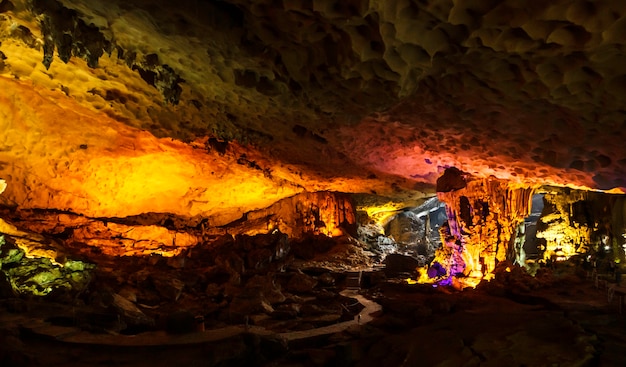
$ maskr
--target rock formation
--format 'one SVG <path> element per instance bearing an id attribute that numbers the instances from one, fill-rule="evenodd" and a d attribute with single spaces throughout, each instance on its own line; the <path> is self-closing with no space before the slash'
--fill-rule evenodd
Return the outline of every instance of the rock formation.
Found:
<path id="1" fill-rule="evenodd" d="M 537 226 L 537 237 L 540 241 L 540 248 L 544 260 L 561 260 L 576 255 L 590 256 L 613 260 L 619 263 L 625 260 L 624 236 L 626 225 L 624 221 L 624 203 L 622 195 L 614 195 L 596 192 L 587 192 L 557 188 L 551 188 L 544 196 L 545 205 Z"/>
<path id="2" fill-rule="evenodd" d="M 55 315 L 52 320 L 100 333 L 139 333 L 158 330 L 176 334 L 242 324 L 279 332 L 320 327 L 355 318 L 361 305 L 340 293 L 343 288 L 376 287 L 419 291 L 429 296 L 441 285 L 478 286 L 489 292 L 510 295 L 510 289 L 531 290 L 528 269 L 536 286 L 559 261 L 597 261 L 599 268 L 610 268 L 617 279 L 626 257 L 626 1 L 411 0 L 0 0 L 0 306 L 15 310 L 34 299 L 71 307 L 72 317 Z M 402 310 L 402 302 L 387 302 L 388 310 L 407 311 L 404 319 L 389 322 L 406 327 L 406 320 L 425 322 L 435 313 L 451 313 L 454 308 L 445 300 L 439 304 Z M 455 339 L 453 365 L 469 353 L 473 362 L 484 363 L 479 340 Z M 542 195 L 545 203 L 534 234 L 525 226 L 533 195 Z M 237 340 L 239 346 L 263 351 L 262 342 L 282 352 L 286 346 L 249 334 Z M 516 293 L 512 302 L 534 302 L 533 297 Z M 4 360 L 0 349 L 0 365 L 24 365 L 23 360 Z M 422 355 L 406 350 L 403 361 L 417 361 Z M 218 354 L 239 353 L 240 349 L 214 348 Z M 575 357 L 599 365 L 582 350 Z M 318 364 L 334 365 L 339 359 L 319 358 Z M 374 348 L 372 361 L 389 354 Z M 23 332 L 1 336 L 0 345 Z"/>
<path id="3" fill-rule="evenodd" d="M 457 169 L 450 169 L 438 180 L 438 187 L 445 191 L 438 191 L 438 199 L 446 204 L 448 223 L 440 229 L 443 245 L 437 252 L 434 262 L 442 265 L 445 270 L 445 277 L 448 281 L 453 275 L 470 285 L 483 278 L 490 279 L 498 262 L 515 260 L 524 249 L 514 245 L 516 230 L 530 213 L 530 204 L 534 188 L 522 187 L 493 178 L 477 179 L 464 175 Z M 454 186 L 447 183 L 452 181 L 458 183 Z"/>

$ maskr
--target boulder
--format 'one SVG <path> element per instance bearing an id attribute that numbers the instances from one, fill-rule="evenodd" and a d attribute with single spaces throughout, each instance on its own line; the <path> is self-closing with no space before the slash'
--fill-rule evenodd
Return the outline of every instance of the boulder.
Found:
<path id="1" fill-rule="evenodd" d="M 289 251 L 290 246 L 286 235 L 279 232 L 265 234 L 259 234 L 254 236 L 242 235 L 237 236 L 233 245 L 228 250 L 236 249 L 244 261 L 247 269 L 264 269 L 272 263 L 285 257 Z"/>
<path id="2" fill-rule="evenodd" d="M 233 251 L 230 251 L 223 254 L 218 255 L 215 259 L 215 264 L 223 269 L 233 277 L 237 277 L 244 272 L 245 268 L 244 260 Z"/>
<path id="3" fill-rule="evenodd" d="M 285 304 L 279 305 L 277 309 L 270 315 L 276 319 L 284 320 L 296 318 L 300 312 L 301 305 L 296 303 Z"/>
<path id="4" fill-rule="evenodd" d="M 430 265 L 427 271 L 427 274 L 429 278 L 434 279 L 432 278 L 442 277 L 447 275 L 447 272 L 445 268 L 438 262 L 434 262 L 434 263 Z"/>
<path id="5" fill-rule="evenodd" d="M 304 293 L 311 292 L 318 282 L 316 279 L 303 273 L 295 273 L 291 278 L 287 284 L 286 289 L 291 292 L 298 293 Z"/>
<path id="6" fill-rule="evenodd" d="M 249 317 L 248 322 L 254 325 L 259 325 L 270 319 L 270 316 L 266 314 L 254 314 Z"/>
<path id="7" fill-rule="evenodd" d="M 390 254 L 385 258 L 384 263 L 386 265 L 385 272 L 385 276 L 392 276 L 396 275 L 400 273 L 410 273 L 415 272 L 416 268 L 421 266 L 420 262 L 416 259 L 410 256 L 394 253 L 395 254 Z"/>
<path id="8" fill-rule="evenodd" d="M 124 286 L 123 288 L 119 290 L 118 294 L 128 300 L 134 303 L 138 302 L 137 301 L 137 289 L 133 288 L 129 286 Z"/>
<path id="9" fill-rule="evenodd" d="M 443 175 L 437 179 L 436 184 L 436 192 L 449 192 L 462 189 L 467 186 L 464 174 L 462 171 L 455 167 L 450 167 L 445 170 Z"/>
<path id="10" fill-rule="evenodd" d="M 243 291 L 234 297 L 229 306 L 229 317 L 232 322 L 244 322 L 249 315 L 262 313 L 271 314 L 274 310 L 270 303 L 264 298 L 261 291 L 257 289 L 244 289 Z"/>
<path id="11" fill-rule="evenodd" d="M 413 244 L 426 237 L 425 222 L 417 217 L 415 213 L 409 211 L 398 214 L 386 225 L 385 231 L 386 235 L 394 238 L 397 243 L 409 244 Z"/>
<path id="12" fill-rule="evenodd" d="M 297 258 L 306 260 L 310 260 L 314 258 L 316 254 L 325 253 L 337 245 L 337 239 L 323 235 L 307 235 L 298 241 L 291 244 L 291 253 Z"/>
<path id="13" fill-rule="evenodd" d="M 274 253 L 270 249 L 266 248 L 260 248 L 256 249 L 253 249 L 248 252 L 246 256 L 247 269 L 262 269 L 269 265 L 273 261 L 274 257 Z"/>
<path id="14" fill-rule="evenodd" d="M 331 286 L 335 285 L 335 278 L 329 273 L 324 273 L 318 277 L 318 281 L 321 282 L 319 283 L 325 286 Z"/>
<path id="15" fill-rule="evenodd" d="M 146 315 L 134 304 L 130 301 L 120 295 L 116 293 L 111 293 L 112 301 L 112 306 L 122 317 L 127 324 L 134 326 L 142 326 L 153 327 L 155 323 L 154 319 Z"/>
<path id="16" fill-rule="evenodd" d="M 249 279 L 245 286 L 246 289 L 250 289 L 261 293 L 262 297 L 266 300 L 271 304 L 275 304 L 284 302 L 286 298 L 281 291 L 279 286 L 272 275 L 260 276 L 261 275 L 256 275 Z"/>
<path id="17" fill-rule="evenodd" d="M 168 300 L 173 301 L 177 301 L 181 295 L 185 285 L 182 281 L 175 278 L 171 278 L 166 276 L 161 276 L 157 274 L 153 274 L 151 277 L 153 285 L 160 295 L 162 297 Z"/>

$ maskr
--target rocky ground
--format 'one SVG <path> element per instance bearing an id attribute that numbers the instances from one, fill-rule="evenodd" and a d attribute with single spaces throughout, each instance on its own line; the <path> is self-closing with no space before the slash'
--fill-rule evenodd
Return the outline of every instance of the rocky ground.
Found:
<path id="1" fill-rule="evenodd" d="M 401 366 L 621 366 L 626 360 L 621 351 L 626 345 L 625 319 L 617 313 L 617 301 L 608 302 L 606 288 L 597 289 L 585 274 L 579 273 L 574 268 L 564 265 L 556 269 L 543 269 L 533 278 L 520 269 L 511 267 L 509 272 L 501 270 L 495 280 L 480 285 L 474 290 L 455 292 L 445 289 L 430 289 L 426 286 L 386 283 L 377 290 L 376 300 L 383 305 L 384 314 L 370 325 L 383 335 L 370 344 L 361 340 L 365 354 L 355 365 L 364 366 L 386 365 Z"/>
<path id="2" fill-rule="evenodd" d="M 520 268 L 499 266 L 495 280 L 481 284 L 475 289 L 460 291 L 423 285 L 409 285 L 400 278 L 386 277 L 383 272 L 364 273 L 364 281 L 369 287 L 360 291 L 383 306 L 370 323 L 350 327 L 343 331 L 290 340 L 279 335 L 286 331 L 311 330 L 352 318 L 361 310 L 352 299 L 337 294 L 345 285 L 344 275 L 319 268 L 285 269 L 253 275 L 245 274 L 240 286 L 230 299 L 216 300 L 200 299 L 188 289 L 189 278 L 180 268 L 176 270 L 183 285 L 177 292 L 175 278 L 158 279 L 154 272 L 141 282 L 142 276 L 139 269 L 125 282 L 138 281 L 136 289 L 108 289 L 108 300 L 90 301 L 81 294 L 73 303 L 44 301 L 40 299 L 6 298 L 2 301 L 0 362 L 2 366 L 87 366 L 110 365 L 147 366 L 237 366 L 241 365 L 284 366 L 622 366 L 626 360 L 622 352 L 626 346 L 626 320 L 618 313 L 616 297 L 609 303 L 605 287 L 596 288 L 593 281 L 574 265 L 562 264 L 555 268 L 540 269 L 534 278 Z M 157 345 L 133 343 L 154 330 L 160 333 Z M 89 336 L 79 340 L 64 337 L 64 326 L 79 330 Z M 198 280 L 208 297 L 215 286 Z M 198 331 L 197 316 L 204 316 L 205 332 Z M 150 291 L 155 293 L 153 302 L 171 297 L 170 302 L 150 303 Z M 32 323 L 46 321 L 47 327 L 34 327 Z M 221 285 L 231 284 L 230 278 Z"/>

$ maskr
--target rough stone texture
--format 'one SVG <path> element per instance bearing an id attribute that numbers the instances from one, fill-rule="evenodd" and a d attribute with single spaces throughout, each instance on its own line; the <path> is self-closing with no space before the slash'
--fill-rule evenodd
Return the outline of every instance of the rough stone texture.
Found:
<path id="1" fill-rule="evenodd" d="M 406 273 L 413 274 L 417 268 L 425 265 L 425 264 L 412 257 L 400 254 L 394 253 L 386 256 L 384 263 L 386 265 L 385 270 L 385 274 L 388 276 L 392 276 L 396 275 L 400 273 Z"/>
<path id="2" fill-rule="evenodd" d="M 437 184 L 436 188 L 438 192 L 448 192 L 462 189 L 467 186 L 466 179 L 467 175 L 455 167 L 450 167 L 445 170 L 442 176 L 438 178 L 436 182 Z"/>
<path id="3" fill-rule="evenodd" d="M 311 292 L 318 283 L 318 281 L 312 277 L 307 275 L 303 273 L 295 273 L 290 279 L 286 286 L 286 289 L 291 292 L 298 293 L 304 293 Z"/>
<path id="4" fill-rule="evenodd" d="M 356 216 L 353 201 L 349 195 L 331 192 L 301 193 L 290 198 L 284 199 L 265 209 L 246 214 L 247 226 L 253 226 L 255 221 L 262 220 L 268 229 L 275 228 L 292 237 L 298 238 L 305 234 L 336 236 L 344 234 L 356 235 Z"/>
<path id="5" fill-rule="evenodd" d="M 397 243 L 410 244 L 416 245 L 419 241 L 423 241 L 425 236 L 425 222 L 419 218 L 413 212 L 407 212 L 405 213 L 401 213 L 395 216 L 385 227 L 385 234 L 393 238 Z"/>
<path id="6" fill-rule="evenodd" d="M 149 327 L 154 326 L 155 322 L 152 318 L 149 317 L 143 312 L 132 302 L 128 300 L 116 293 L 112 293 L 111 296 L 111 304 L 114 309 L 122 316 L 124 321 L 129 324 L 135 326 L 142 326 Z"/>
<path id="7" fill-rule="evenodd" d="M 470 285 L 478 279 L 490 278 L 498 263 L 507 260 L 513 262 L 518 256 L 517 252 L 523 250 L 513 247 L 517 227 L 530 215 L 533 187 L 519 187 L 510 183 L 495 179 L 477 179 L 468 177 L 466 186 L 458 190 L 438 193 L 438 199 L 446 204 L 448 222 L 440 228 L 443 245 L 437 250 L 435 262 L 442 265 L 448 275 L 457 276 Z"/>
<path id="8" fill-rule="evenodd" d="M 151 255 L 176 256 L 214 237 L 230 234 L 239 235 L 237 247 L 244 248 L 247 253 L 246 267 L 262 268 L 274 259 L 279 259 L 285 256 L 289 250 L 288 238 L 295 240 L 308 236 L 339 236 L 343 234 L 356 234 L 356 223 L 354 205 L 349 195 L 327 192 L 299 194 L 282 200 L 266 208 L 249 212 L 240 218 L 217 228 L 206 218 L 190 218 L 164 213 L 150 213 L 122 218 L 93 218 L 69 212 L 62 213 L 52 210 L 12 210 L 0 209 L 3 217 L 18 222 L 22 231 L 0 219 L 0 233 L 16 234 L 36 240 L 29 247 L 28 251 L 50 253 L 49 258 L 63 257 L 63 245 L 109 255 L 138 256 Z M 58 239 L 48 244 L 38 232 Z M 279 241 L 275 241 L 275 232 L 286 237 Z M 172 266 L 185 266 L 179 263 Z"/>
<path id="9" fill-rule="evenodd" d="M 626 232 L 626 222 L 624 218 L 624 201 L 623 196 L 594 192 L 584 192 L 560 188 L 552 188 L 544 194 L 544 207 L 537 224 L 537 237 L 539 241 L 539 251 L 544 261 L 553 261 L 583 254 L 592 256 L 600 262 L 599 266 L 606 269 L 610 260 L 621 264 L 625 259 L 623 245 Z"/>
<path id="10" fill-rule="evenodd" d="M 92 271 L 96 267 L 92 264 L 70 259 L 51 251 L 40 251 L 44 246 L 32 240 L 26 241 L 21 236 L 17 237 L 0 235 L 0 284 L 0 290 L 5 298 L 12 295 L 41 296 L 50 296 L 49 298 L 66 301 L 85 291 L 92 280 Z"/>
<path id="11" fill-rule="evenodd" d="M 342 192 L 390 198 L 388 209 L 361 207 L 373 221 L 386 220 L 399 209 L 438 190 L 448 204 L 450 220 L 439 259 L 447 258 L 446 273 L 480 278 L 495 268 L 496 261 L 511 260 L 519 220 L 527 213 L 528 197 L 535 187 L 550 185 L 623 192 L 626 187 L 625 117 L 626 69 L 623 38 L 626 33 L 626 5 L 616 1 L 596 2 L 561 0 L 547 2 L 407 0 L 231 1 L 14 0 L 0 2 L 0 107 L 0 206 L 23 228 L 60 239 L 32 249 L 55 261 L 64 255 L 56 243 L 83 249 L 83 255 L 168 255 L 173 267 L 184 268 L 185 255 L 199 247 L 216 246 L 206 275 L 221 285 L 245 286 L 245 272 L 271 268 L 274 260 L 284 258 L 288 245 L 283 233 L 292 238 L 337 236 L 315 248 L 300 240 L 293 252 L 300 260 L 317 265 L 365 265 L 371 260 L 361 245 L 341 235 L 356 235 L 354 205 Z M 624 205 L 616 202 L 611 219 L 613 248 L 624 229 Z M 39 211 L 50 215 L 41 223 L 26 213 Z M 177 285 L 167 294 L 174 299 L 185 289 Z M 471 188 L 459 171 L 477 178 Z M 254 241 L 242 235 L 270 235 Z"/>
<path id="12" fill-rule="evenodd" d="M 52 208 L 90 215 L 115 216 L 159 212 L 208 217 L 218 226 L 301 191 L 325 190 L 381 194 L 406 200 L 425 194 L 446 167 L 454 166 L 477 177 L 493 176 L 526 184 L 553 184 L 602 189 L 626 188 L 626 152 L 624 148 L 624 67 L 623 41 L 626 7 L 619 2 L 551 1 L 529 5 L 518 1 L 350 1 L 276 2 L 271 0 L 203 2 L 61 0 L 3 1 L 0 10 L 0 89 L 8 92 L 1 97 L 0 124 L 3 131 L 0 174 L 9 184 L 2 204 L 32 208 Z"/>

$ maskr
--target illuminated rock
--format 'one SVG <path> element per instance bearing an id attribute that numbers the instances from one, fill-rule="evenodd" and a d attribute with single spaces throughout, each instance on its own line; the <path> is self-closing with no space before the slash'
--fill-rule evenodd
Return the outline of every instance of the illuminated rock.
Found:
<path id="1" fill-rule="evenodd" d="M 160 225 L 143 225 L 139 224 L 129 225 L 106 221 L 91 219 L 73 214 L 47 213 L 43 211 L 36 212 L 24 212 L 17 214 L 21 218 L 20 227 L 29 231 L 31 240 L 26 235 L 21 235 L 17 243 L 28 242 L 33 244 L 25 248 L 28 254 L 45 256 L 53 260 L 64 257 L 63 247 L 81 249 L 85 252 L 93 251 L 107 255 L 125 256 L 159 254 L 163 256 L 175 256 L 185 249 L 196 245 L 200 240 L 200 231 L 196 234 L 185 231 L 170 230 Z M 35 233 L 45 233 L 63 237 L 63 240 L 53 241 L 46 240 Z M 1 225 L 5 222 L 0 219 L 0 232 L 16 235 L 20 233 L 16 228 L 9 230 Z"/>
<path id="2" fill-rule="evenodd" d="M 574 214 L 571 206 L 575 203 L 582 203 L 588 199 L 587 193 L 582 191 L 557 190 L 553 193 L 547 193 L 544 197 L 545 203 L 541 218 L 539 219 L 537 227 L 537 238 L 543 240 L 541 249 L 543 253 L 543 259 L 553 261 L 564 260 L 578 253 L 585 253 L 590 249 L 592 233 L 596 230 L 597 223 L 589 223 L 585 220 L 581 222 L 574 220 Z"/>
<path id="3" fill-rule="evenodd" d="M 16 245 L 12 237 L 8 243 L 4 236 L 0 236 L 0 270 L 10 284 L 15 294 L 28 294 L 38 296 L 54 295 L 59 300 L 65 300 L 86 290 L 92 278 L 91 273 L 95 266 L 81 261 L 65 260 L 60 264 L 46 257 L 29 254 Z"/>
<path id="4" fill-rule="evenodd" d="M 0 219 L 0 232 L 20 236 L 19 243 L 30 241 L 34 244 L 23 248 L 30 253 L 47 253 L 47 257 L 53 260 L 63 256 L 63 245 L 85 253 L 94 253 L 115 256 L 136 256 L 159 255 L 169 257 L 176 256 L 196 246 L 212 236 L 228 234 L 251 236 L 259 234 L 263 235 L 276 231 L 284 234 L 293 239 L 300 238 L 306 235 L 339 236 L 356 233 L 356 220 L 354 206 L 351 198 L 346 194 L 326 192 L 305 193 L 281 200 L 267 208 L 246 213 L 239 219 L 220 227 L 211 226 L 206 219 L 192 218 L 164 214 L 150 213 L 125 219 L 113 218 L 109 220 L 68 213 L 49 212 L 40 210 L 29 210 L 4 212 L 7 217 L 19 219 L 21 228 L 30 232 L 26 233 Z M 275 248 L 264 242 L 261 236 L 248 246 L 251 252 L 249 256 L 250 267 L 257 267 L 275 258 L 282 258 L 288 249 L 286 245 Z M 45 241 L 38 233 L 45 233 L 64 238 L 47 246 L 42 245 Z"/>
<path id="5" fill-rule="evenodd" d="M 253 314 L 265 313 L 269 314 L 275 311 L 269 302 L 265 299 L 261 290 L 254 288 L 245 288 L 243 291 L 235 296 L 230 304 L 229 311 L 229 316 L 233 321 L 246 322 L 247 317 Z"/>
<path id="6" fill-rule="evenodd" d="M 458 172 L 439 186 L 449 204 L 449 237 L 440 251 L 453 255 L 438 259 L 447 272 L 479 279 L 505 258 L 522 264 L 520 214 L 507 209 L 521 205 L 529 188 L 546 184 L 619 191 L 626 186 L 626 154 L 624 150 L 624 21 L 626 9 L 614 1 L 591 5 L 563 0 L 523 7 L 517 2 L 358 1 L 272 2 L 266 0 L 205 2 L 43 1 L 12 0 L 0 2 L 0 174 L 0 202 L 17 232 L 45 233 L 54 240 L 22 236 L 14 243 L 29 256 L 42 256 L 61 265 L 68 249 L 95 256 L 172 256 L 182 268 L 186 253 L 229 234 L 238 252 L 219 263 L 236 279 L 241 270 L 264 268 L 288 249 L 283 240 L 268 243 L 236 239 L 242 235 L 264 235 L 277 230 L 291 238 L 315 238 L 296 250 L 311 260 L 332 243 L 321 237 L 354 235 L 356 220 L 350 199 L 333 191 L 390 197 L 388 203 L 361 207 L 380 225 L 413 202 L 433 194 L 433 184 L 451 165 L 485 182 L 485 188 L 466 187 Z M 544 255 L 550 257 L 584 249 L 583 239 L 604 228 L 570 219 L 565 229 L 554 225 L 561 214 L 545 215 L 548 228 L 541 233 L 548 246 Z M 610 225 L 613 235 L 606 241 L 615 252 L 624 233 L 623 210 L 614 209 Z M 416 241 L 404 231 L 392 230 L 400 243 Z M 332 255 L 349 257 L 354 248 L 345 240 L 344 252 Z M 48 214 L 44 220 L 31 214 L 37 210 Z"/>
<path id="7" fill-rule="evenodd" d="M 389 276 L 394 276 L 400 273 L 408 273 L 410 274 L 415 272 L 416 268 L 424 266 L 424 260 L 422 257 L 421 261 L 412 257 L 396 253 L 393 253 L 386 256 L 384 261 L 385 267 L 385 273 Z"/>
<path id="8" fill-rule="evenodd" d="M 613 3 L 602 3 L 586 14 L 587 7 L 563 1 L 536 5 L 530 14 L 512 0 L 495 7 L 484 2 L 469 3 L 407 2 L 304 3 L 257 1 L 184 2 L 128 3 L 121 1 L 12 1 L 3 1 L 0 26 L 2 91 L 0 126 L 3 130 L 2 175 L 9 182 L 8 195 L 2 203 L 27 208 L 54 208 L 94 216 L 119 216 L 158 211 L 211 217 L 216 226 L 230 222 L 249 210 L 259 209 L 304 190 L 373 193 L 408 201 L 432 192 L 432 186 L 446 167 L 455 166 L 477 177 L 496 177 L 520 183 L 569 185 L 577 188 L 620 189 L 624 184 L 626 155 L 623 149 L 623 52 L 620 47 L 624 8 Z"/>
<path id="9" fill-rule="evenodd" d="M 466 185 L 460 189 L 438 193 L 438 199 L 446 204 L 448 223 L 440 229 L 443 245 L 436 253 L 434 261 L 444 266 L 448 276 L 454 276 L 474 284 L 476 279 L 489 278 L 498 262 L 507 260 L 514 261 L 516 257 L 515 237 L 516 229 L 530 213 L 530 205 L 534 187 L 523 187 L 493 178 L 478 179 L 465 175 L 463 179 Z"/>
<path id="10" fill-rule="evenodd" d="M 406 244 L 411 244 L 415 245 L 419 242 L 425 242 L 425 224 L 424 220 L 419 219 L 415 213 L 409 212 L 405 213 L 401 213 L 395 216 L 387 225 L 385 229 L 385 234 L 392 237 L 396 242 Z"/>
<path id="11" fill-rule="evenodd" d="M 333 236 L 339 236 L 343 234 L 349 234 L 356 235 L 356 215 L 355 208 L 352 198 L 346 194 L 330 192 L 307 192 L 281 200 L 267 208 L 247 213 L 241 227 L 237 228 L 238 232 L 251 235 L 258 233 L 265 233 L 277 229 L 290 237 L 298 238 L 305 234 Z"/>
<path id="12" fill-rule="evenodd" d="M 111 305 L 121 316 L 123 321 L 124 321 L 130 325 L 135 326 L 152 327 L 155 325 L 155 321 L 150 317 L 148 316 L 132 302 L 127 299 L 116 293 L 111 293 L 110 298 Z"/>
<path id="13" fill-rule="evenodd" d="M 446 264 L 447 272 L 477 279 L 492 271 L 497 260 L 523 261 L 518 223 L 528 205 L 525 201 L 532 188 L 544 185 L 623 192 L 626 186 L 624 45 L 626 6 L 613 0 L 593 4 L 563 0 L 521 6 L 519 1 L 312 1 L 187 1 L 7 0 L 0 3 L 0 186 L 3 218 L 17 224 L 16 231 L 51 235 L 50 245 L 36 238 L 15 237 L 18 247 L 54 261 L 63 259 L 65 246 L 96 256 L 180 256 L 221 236 L 256 235 L 278 231 L 292 238 L 355 235 L 354 203 L 338 192 L 385 197 L 376 203 L 364 203 L 358 207 L 381 227 L 399 211 L 433 194 L 436 181 L 444 173 L 439 192 L 449 202 L 449 240 L 440 250 L 463 255 Z M 264 266 L 280 246 L 267 248 L 261 247 L 230 258 L 232 268 Z M 612 211 L 610 247 L 615 248 L 624 232 L 624 205 Z M 557 255 L 559 228 L 542 232 L 551 245 L 548 256 Z M 586 235 L 581 227 L 566 235 L 579 244 Z M 475 178 L 465 187 L 462 171 Z M 46 212 L 44 221 L 35 220 L 34 212 Z"/>
<path id="14" fill-rule="evenodd" d="M 544 196 L 545 205 L 540 219 L 537 226 L 537 236 L 540 240 L 541 251 L 545 260 L 557 261 L 567 259 L 574 255 L 585 254 L 604 258 L 611 261 L 621 262 L 625 261 L 624 230 L 625 226 L 624 213 L 624 200 L 622 196 L 595 192 L 591 192 L 558 188 L 549 188 Z"/>

